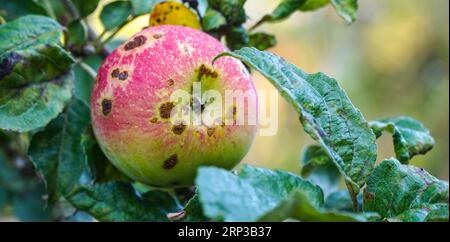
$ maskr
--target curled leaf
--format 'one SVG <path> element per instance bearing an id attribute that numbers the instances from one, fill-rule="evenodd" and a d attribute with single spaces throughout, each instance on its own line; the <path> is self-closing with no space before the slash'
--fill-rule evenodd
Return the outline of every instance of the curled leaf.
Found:
<path id="1" fill-rule="evenodd" d="M 397 117 L 371 122 L 370 125 L 378 139 L 382 134 L 384 130 L 392 134 L 396 157 L 400 161 L 405 164 L 409 163 L 409 160 L 413 158 L 413 156 L 426 153 L 433 148 L 435 142 L 428 129 L 426 129 L 424 125 L 415 119 L 408 117 Z"/>
<path id="2" fill-rule="evenodd" d="M 376 159 L 376 149 L 375 136 L 361 113 L 351 102 L 346 94 L 340 87 L 335 79 L 329 77 L 322 73 L 308 74 L 270 52 L 260 51 L 254 48 L 244 48 L 237 51 L 224 53 L 215 58 L 229 56 L 237 58 L 258 71 L 263 75 L 277 88 L 280 93 L 296 110 L 300 115 L 300 119 L 306 132 L 324 148 L 344 177 L 354 198 L 358 194 L 360 187 L 364 185 L 368 176 L 372 172 Z"/>

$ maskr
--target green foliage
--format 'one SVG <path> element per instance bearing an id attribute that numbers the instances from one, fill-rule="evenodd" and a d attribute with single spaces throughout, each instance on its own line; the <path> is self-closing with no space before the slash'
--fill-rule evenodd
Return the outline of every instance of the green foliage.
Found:
<path id="1" fill-rule="evenodd" d="M 319 206 L 323 204 L 323 193 L 319 187 L 293 174 L 280 171 L 275 171 L 257 168 L 246 165 L 240 172 L 238 177 L 224 170 L 216 168 L 200 168 L 196 181 L 198 189 L 199 198 L 203 206 L 203 210 L 206 216 L 215 220 L 232 221 L 257 221 L 273 210 L 279 205 L 290 199 L 290 194 L 300 192 L 305 195 L 314 206 Z M 215 180 L 214 184 L 211 180 Z"/>
<path id="2" fill-rule="evenodd" d="M 383 161 L 373 172 L 367 182 L 367 186 L 364 192 L 364 210 L 377 212 L 384 218 L 394 218 L 400 215 L 397 219 L 403 218 L 408 219 L 413 213 L 417 215 L 417 211 L 410 211 L 408 210 L 424 209 L 431 213 L 433 207 L 428 205 L 440 203 L 448 204 L 449 198 L 449 187 L 448 183 L 437 179 L 421 168 L 401 164 L 397 159 L 389 159 Z M 435 209 L 441 210 L 440 206 Z M 406 212 L 409 214 L 404 214 Z"/>
<path id="3" fill-rule="evenodd" d="M 83 18 L 89 15 L 93 12 L 95 11 L 100 0 L 88 0 L 90 1 L 82 0 L 71 0 L 71 1 L 78 11 L 79 15 Z"/>
<path id="4" fill-rule="evenodd" d="M 129 184 L 117 182 L 110 182 L 112 183 L 101 184 L 93 186 L 80 186 L 66 197 L 76 207 L 85 211 L 100 221 L 168 221 L 167 214 L 171 212 L 177 212 L 182 209 L 175 198 L 165 192 L 159 191 L 150 191 L 139 197 L 133 187 Z"/>
<path id="5" fill-rule="evenodd" d="M 125 40 L 115 39 L 115 34 L 138 16 L 150 13 L 153 6 L 162 0 L 130 0 L 112 1 L 99 10 L 104 32 L 97 36 L 86 20 L 97 8 L 100 0 L 68 0 L 2 1 L 0 8 L 0 212 L 11 211 L 21 221 L 162 221 L 283 221 L 287 220 L 308 221 L 448 221 L 449 182 L 440 181 L 422 169 L 407 165 L 414 156 L 426 153 L 434 147 L 434 140 L 423 124 L 409 117 L 400 117 L 367 122 L 335 80 L 322 73 L 308 74 L 280 57 L 265 51 L 277 44 L 277 38 L 269 33 L 253 31 L 262 24 L 285 20 L 295 12 L 314 11 L 330 5 L 348 24 L 356 20 L 357 0 L 283 0 L 272 12 L 267 14 L 251 28 L 246 28 L 247 15 L 244 6 L 247 0 L 179 0 L 198 14 L 205 32 L 226 43 L 231 52 L 218 55 L 235 57 L 264 75 L 298 113 L 305 131 L 319 144 L 307 146 L 301 158 L 301 177 L 295 174 L 245 165 L 240 171 L 230 172 L 212 167 L 199 168 L 195 189 L 159 190 L 135 182 L 113 166 L 103 152 L 90 127 L 90 98 L 97 70 L 106 56 Z M 376 140 L 386 131 L 392 134 L 397 159 L 387 159 L 376 166 Z M 361 187 L 365 187 L 363 194 L 359 193 Z M 342 179 L 349 190 L 343 188 Z"/>
<path id="6" fill-rule="evenodd" d="M 278 89 L 280 93 L 296 110 L 300 114 L 300 118 L 305 130 L 310 136 L 321 144 L 351 187 L 351 192 L 356 196 L 373 169 L 376 159 L 376 151 L 375 136 L 362 115 L 353 105 L 345 93 L 339 86 L 336 80 L 320 73 L 310 75 L 305 73 L 296 67 L 277 56 L 268 52 L 262 52 L 252 48 L 244 48 L 238 51 L 221 54 L 217 57 L 231 56 L 241 60 L 261 73 Z"/>
<path id="7" fill-rule="evenodd" d="M 85 25 L 84 21 L 78 20 L 76 20 L 72 22 L 67 26 L 68 30 L 68 41 L 72 44 L 80 46 L 86 42 L 88 37 L 87 28 L 86 23 Z"/>
<path id="8" fill-rule="evenodd" d="M 429 131 L 422 123 L 409 117 L 396 117 L 398 118 L 383 119 L 383 120 L 371 122 L 370 124 L 377 138 L 381 136 L 384 130 L 392 134 L 395 151 L 397 159 L 407 165 L 413 156 L 426 153 L 434 147 L 434 140 Z"/>
<path id="9" fill-rule="evenodd" d="M 89 110 L 87 106 L 79 100 L 73 99 L 65 110 L 58 118 L 54 120 L 43 130 L 34 135 L 30 146 L 29 153 L 30 157 L 38 170 L 42 172 L 45 179 L 50 202 L 56 202 L 61 194 L 65 195 L 75 188 L 80 183 L 89 182 L 90 171 L 83 154 L 81 143 L 81 135 L 88 126 L 90 121 Z"/>
<path id="10" fill-rule="evenodd" d="M 124 24 L 132 13 L 133 9 L 132 4 L 128 1 L 114 1 L 105 6 L 102 11 L 100 15 L 100 18 L 105 29 L 108 30 L 112 30 Z"/>
<path id="11" fill-rule="evenodd" d="M 340 179 L 340 173 L 338 169 L 335 165 L 330 157 L 322 147 L 318 145 L 312 145 L 307 147 L 305 151 L 301 160 L 302 168 L 301 173 L 303 177 L 307 177 L 309 181 L 320 186 L 324 192 L 325 196 L 336 191 L 339 187 Z"/>
<path id="12" fill-rule="evenodd" d="M 0 8 L 0 17 L 3 17 L 5 20 L 9 21 L 25 15 L 30 15 L 34 14 L 41 15 L 46 15 L 46 11 L 44 7 L 34 1 L 26 0 L 11 0 L 7 1 L 2 1 Z"/>

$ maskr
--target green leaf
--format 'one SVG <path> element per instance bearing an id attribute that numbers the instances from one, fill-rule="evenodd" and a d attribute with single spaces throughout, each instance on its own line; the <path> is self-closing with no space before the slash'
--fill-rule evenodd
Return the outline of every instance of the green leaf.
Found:
<path id="1" fill-rule="evenodd" d="M 276 37 L 273 35 L 265 33 L 254 33 L 249 36 L 249 44 L 247 44 L 251 47 L 254 47 L 259 50 L 265 50 L 270 48 L 276 45 L 277 43 Z"/>
<path id="2" fill-rule="evenodd" d="M 89 105 L 92 91 L 95 80 L 94 77 L 81 67 L 82 63 L 77 63 L 73 68 L 75 76 L 75 90 L 74 95 L 79 99 L 83 101 Z M 91 55 L 91 56 L 84 58 L 83 61 L 94 70 L 98 70 L 103 60 L 103 58 L 99 55 Z M 114 42 L 113 40 L 109 43 Z"/>
<path id="3" fill-rule="evenodd" d="M 33 46 L 41 44 L 45 44 L 60 43 L 62 32 L 62 27 L 57 22 L 50 18 L 42 16 L 29 15 L 17 19 L 4 25 L 0 25 L 0 58 L 2 59 L 12 52 L 24 49 Z"/>
<path id="4" fill-rule="evenodd" d="M 357 0 L 282 0 L 280 4 L 275 8 L 271 14 L 266 15 L 251 28 L 253 29 L 257 27 L 266 22 L 276 22 L 281 21 L 288 18 L 297 11 L 313 11 L 321 8 L 325 6 L 331 2 L 335 9 L 337 14 L 343 18 L 346 22 L 350 23 L 354 22 L 356 18 L 357 4 Z"/>
<path id="5" fill-rule="evenodd" d="M 71 0 L 74 5 L 77 9 L 81 17 L 83 18 L 89 15 L 93 12 L 94 12 L 97 7 L 99 0 L 87 0 L 89 1 L 83 0 Z"/>
<path id="6" fill-rule="evenodd" d="M 79 20 L 75 20 L 70 23 L 67 27 L 68 31 L 68 39 L 69 43 L 79 46 L 83 45 L 87 40 L 88 35 L 87 31 L 87 27 L 84 21 Z"/>
<path id="7" fill-rule="evenodd" d="M 202 25 L 204 31 L 209 31 L 220 28 L 221 27 L 226 25 L 226 19 L 220 12 L 215 10 L 211 8 L 208 8 L 203 18 L 202 23 L 203 27 Z"/>
<path id="8" fill-rule="evenodd" d="M 115 167 L 112 164 L 104 154 L 96 140 L 92 130 L 89 126 L 84 133 L 83 132 L 81 143 L 86 162 L 91 169 L 95 183 L 103 183 L 111 181 L 130 181 L 130 178 L 129 178 Z"/>
<path id="9" fill-rule="evenodd" d="M 230 30 L 229 31 L 226 36 L 226 41 L 227 45 L 231 50 L 235 50 L 240 49 L 246 46 L 248 46 L 249 42 L 249 37 L 248 33 L 245 28 L 241 27 L 235 27 Z"/>
<path id="10" fill-rule="evenodd" d="M 12 204 L 14 214 L 19 220 L 27 222 L 50 221 L 52 220 L 52 207 L 47 205 L 43 197 L 45 195 L 45 191 L 44 187 L 39 184 L 35 184 L 34 187 L 29 188 L 29 189 L 21 194 L 13 195 Z"/>
<path id="11" fill-rule="evenodd" d="M 340 181 L 340 173 L 338 169 L 330 157 L 322 147 L 318 145 L 311 145 L 306 148 L 303 154 L 301 161 L 302 167 L 301 173 L 303 177 L 307 177 L 309 181 L 320 186 L 326 196 L 338 190 Z"/>
<path id="12" fill-rule="evenodd" d="M 0 215 L 1 215 L 4 209 L 9 202 L 9 197 L 10 195 L 8 191 L 7 190 L 0 187 Z"/>
<path id="13" fill-rule="evenodd" d="M 24 132 L 45 126 L 60 113 L 71 96 L 73 76 L 69 71 L 70 66 L 74 61 L 70 54 L 57 45 L 51 44 L 39 45 L 25 49 L 18 50 L 5 55 L 1 58 L 0 89 L 0 128 L 15 131 Z"/>
<path id="14" fill-rule="evenodd" d="M 136 16 L 150 13 L 154 5 L 160 2 L 162 2 L 162 0 L 131 0 L 132 7 L 133 11 L 133 14 Z"/>
<path id="15" fill-rule="evenodd" d="M 344 211 L 353 212 L 353 202 L 348 191 L 343 189 L 342 190 L 338 190 L 328 195 L 325 200 L 325 208 L 330 209 L 335 209 L 340 211 Z M 359 194 L 358 198 L 357 196 L 358 207 L 362 207 L 362 194 Z"/>
<path id="16" fill-rule="evenodd" d="M 131 2 L 127 1 L 115 1 L 106 5 L 102 10 L 100 16 L 101 21 L 107 31 L 113 30 L 114 28 L 118 27 L 127 21 L 128 17 L 132 14 L 132 7 Z"/>
<path id="17" fill-rule="evenodd" d="M 16 193 L 20 193 L 26 188 L 27 184 L 22 178 L 19 170 L 15 167 L 14 166 L 12 161 L 6 157 L 2 150 L 0 148 L 0 189 L 4 189 L 4 191 L 6 191 Z"/>
<path id="18" fill-rule="evenodd" d="M 313 11 L 321 8 L 329 4 L 330 0 L 308 0 L 302 4 L 299 9 L 301 11 Z"/>
<path id="19" fill-rule="evenodd" d="M 208 0 L 209 6 L 211 8 L 218 11 L 219 12 L 226 18 L 228 25 L 233 26 L 237 26 L 245 22 L 247 18 L 244 7 L 246 0 Z"/>
<path id="20" fill-rule="evenodd" d="M 364 192 L 364 200 L 363 207 L 364 211 L 371 211 L 378 212 L 384 218 L 393 218 L 411 209 L 422 208 L 428 204 L 443 203 L 449 204 L 449 189 L 448 182 L 442 181 L 437 179 L 421 168 L 401 164 L 397 159 L 388 159 L 381 162 L 372 173 L 367 182 L 367 186 Z"/>
<path id="21" fill-rule="evenodd" d="M 351 23 L 355 21 L 356 19 L 356 14 L 358 7 L 358 5 L 357 0 L 331 0 L 331 2 L 335 9 L 338 15 L 344 19 L 347 23 Z"/>
<path id="22" fill-rule="evenodd" d="M 209 222 L 210 220 L 205 216 L 202 208 L 202 204 L 200 202 L 199 197 L 197 194 L 193 197 L 192 197 L 186 205 L 184 211 L 184 215 L 182 219 L 180 220 L 183 222 Z"/>
<path id="23" fill-rule="evenodd" d="M 235 221 L 257 221 L 265 215 L 290 198 L 290 195 L 296 191 L 302 191 L 314 206 L 321 206 L 323 203 L 323 194 L 320 188 L 305 180 L 293 174 L 280 171 L 274 171 L 245 165 L 238 176 L 232 174 L 222 169 L 211 167 L 200 168 L 196 180 L 197 190 L 204 214 L 208 217 L 214 220 Z"/>
<path id="24" fill-rule="evenodd" d="M 304 4 L 308 1 L 306 0 L 283 0 L 275 9 L 271 14 L 264 16 L 262 20 L 260 21 L 267 22 L 273 22 L 280 21 L 289 17 L 295 12 L 301 8 L 303 4 Z"/>
<path id="25" fill-rule="evenodd" d="M 66 110 L 58 118 L 54 120 L 43 130 L 33 136 L 29 150 L 29 155 L 36 167 L 43 175 L 45 179 L 50 202 L 56 202 L 60 194 L 64 195 L 68 193 L 79 184 L 90 182 L 90 170 L 86 163 L 81 143 L 81 137 L 83 132 L 90 125 L 90 114 L 89 109 L 81 100 L 73 99 L 69 104 Z"/>
<path id="26" fill-rule="evenodd" d="M 81 186 L 66 197 L 73 206 L 91 215 L 100 221 L 169 221 L 166 214 L 174 212 L 178 212 L 182 209 L 174 197 L 167 193 L 162 191 L 150 191 L 141 196 L 134 189 L 129 183 L 112 182 L 104 184 L 100 184 L 93 186 Z"/>
<path id="27" fill-rule="evenodd" d="M 379 220 L 379 215 L 375 213 L 367 213 L 357 214 L 344 211 L 332 210 L 334 209 L 329 210 L 322 207 L 317 206 L 312 203 L 310 198 L 302 191 L 295 191 L 290 197 L 290 198 L 283 202 L 277 207 L 260 219 L 260 221 L 283 221 L 289 218 L 291 218 L 306 222 L 312 221 L 313 222 L 362 222 Z"/>
<path id="28" fill-rule="evenodd" d="M 394 222 L 449 222 L 449 205 L 444 203 L 438 203 L 436 204 L 426 204 L 418 208 L 408 210 L 405 212 L 399 215 L 394 218 L 387 219 L 387 221 Z"/>
<path id="29" fill-rule="evenodd" d="M 382 135 L 383 131 L 387 131 L 393 135 L 393 140 L 396 156 L 398 160 L 405 164 L 409 163 L 409 160 L 413 158 L 413 156 L 426 153 L 433 148 L 435 142 L 428 129 L 426 129 L 424 125 L 415 119 L 408 117 L 397 117 L 371 122 L 370 125 L 378 139 Z"/>
<path id="30" fill-rule="evenodd" d="M 30 15 L 34 14 L 39 15 L 47 15 L 47 14 L 44 8 L 39 4 L 31 0 L 5 0 L 7 1 L 2 1 L 0 7 L 0 17 L 3 17 L 5 20 L 10 21 L 19 17 L 26 15 Z"/>
<path id="31" fill-rule="evenodd" d="M 306 132 L 324 148 L 344 177 L 354 197 L 359 192 L 359 188 L 365 184 L 367 178 L 372 171 L 376 160 L 376 148 L 375 136 L 361 113 L 351 102 L 344 91 L 340 87 L 335 79 L 329 77 L 322 73 L 307 74 L 283 59 L 271 53 L 258 50 L 254 48 L 244 48 L 237 51 L 224 53 L 215 58 L 231 56 L 241 60 L 261 73 L 278 89 L 280 93 L 296 110 L 300 115 L 300 119 Z"/>

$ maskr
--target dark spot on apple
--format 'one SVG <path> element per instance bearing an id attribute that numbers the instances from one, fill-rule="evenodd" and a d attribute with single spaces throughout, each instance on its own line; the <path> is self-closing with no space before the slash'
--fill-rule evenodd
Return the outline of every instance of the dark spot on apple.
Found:
<path id="1" fill-rule="evenodd" d="M 162 34 L 154 34 L 153 37 L 155 39 L 160 39 L 162 36 Z"/>
<path id="2" fill-rule="evenodd" d="M 102 112 L 104 116 L 106 116 L 110 114 L 112 110 L 112 101 L 108 99 L 103 99 L 101 103 L 102 108 Z"/>
<path id="3" fill-rule="evenodd" d="M 140 35 L 138 36 L 137 36 L 132 40 L 127 43 L 124 47 L 125 50 L 127 51 L 143 45 L 144 45 L 147 39 L 145 36 Z"/>
<path id="4" fill-rule="evenodd" d="M 126 71 L 122 71 L 124 72 L 120 72 L 118 75 L 118 79 L 123 81 L 127 79 L 128 77 L 128 72 Z"/>
<path id="5" fill-rule="evenodd" d="M 157 123 L 158 122 L 158 118 L 157 117 L 153 117 L 150 121 L 152 123 Z"/>
<path id="6" fill-rule="evenodd" d="M 214 133 L 216 129 L 215 127 L 207 127 L 207 133 L 210 138 Z"/>
<path id="7" fill-rule="evenodd" d="M 174 84 L 174 80 L 173 79 L 169 79 L 168 81 L 167 79 L 167 83 L 169 86 L 173 86 Z"/>
<path id="8" fill-rule="evenodd" d="M 173 168 L 178 162 L 178 156 L 175 154 L 174 154 L 164 161 L 163 168 L 163 169 L 168 170 Z"/>
<path id="9" fill-rule="evenodd" d="M 214 78 L 217 78 L 218 76 L 218 72 L 210 68 L 203 64 L 199 67 L 198 71 L 199 73 L 199 78 L 200 80 L 202 76 Z"/>
<path id="10" fill-rule="evenodd" d="M 182 123 L 175 125 L 172 127 L 172 132 L 177 135 L 181 135 L 185 130 L 186 129 L 186 125 Z"/>
<path id="11" fill-rule="evenodd" d="M 118 68 L 116 68 L 112 71 L 111 76 L 111 77 L 115 78 L 119 77 L 120 71 Z"/>
<path id="12" fill-rule="evenodd" d="M 160 117 L 164 119 L 169 119 L 171 115 L 172 110 L 175 106 L 173 102 L 169 102 L 162 104 L 159 108 Z"/>

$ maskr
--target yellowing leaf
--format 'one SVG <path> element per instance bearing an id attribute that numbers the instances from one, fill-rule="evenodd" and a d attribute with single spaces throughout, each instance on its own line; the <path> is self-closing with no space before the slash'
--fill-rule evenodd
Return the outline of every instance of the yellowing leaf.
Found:
<path id="1" fill-rule="evenodd" d="M 196 13 L 184 5 L 178 2 L 166 1 L 155 5 L 150 15 L 150 19 L 149 24 L 150 26 L 167 25 L 179 25 L 196 29 L 201 31 L 201 24 L 199 19 Z"/>

